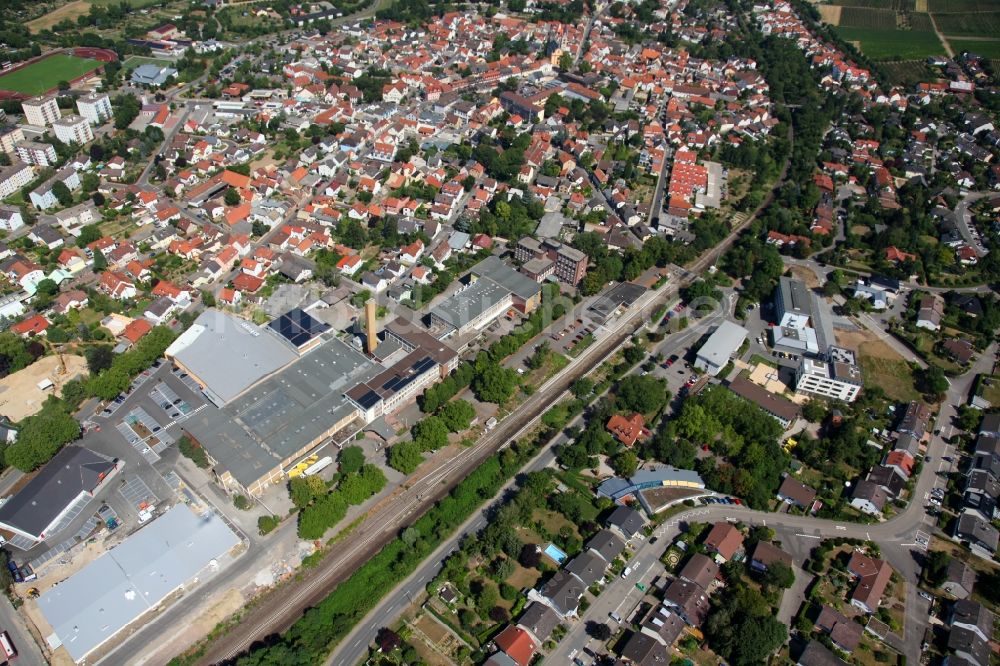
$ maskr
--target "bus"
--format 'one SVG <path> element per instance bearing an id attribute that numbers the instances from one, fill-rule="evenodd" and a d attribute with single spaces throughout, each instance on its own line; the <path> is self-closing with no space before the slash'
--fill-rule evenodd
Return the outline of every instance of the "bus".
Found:
<path id="1" fill-rule="evenodd" d="M 0 647 L 6 657 L 7 661 L 14 661 L 17 656 L 17 652 L 11 639 L 6 631 L 2 631 L 0 634 Z"/>

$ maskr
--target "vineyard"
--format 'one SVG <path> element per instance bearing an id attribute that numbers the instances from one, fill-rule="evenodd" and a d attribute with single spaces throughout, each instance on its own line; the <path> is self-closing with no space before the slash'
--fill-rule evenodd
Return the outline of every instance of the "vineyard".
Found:
<path id="1" fill-rule="evenodd" d="M 947 36 L 968 36 L 997 37 L 1000 33 L 1000 11 L 993 11 L 987 12 L 945 13 L 934 13 L 934 19 L 942 33 Z"/>
<path id="2" fill-rule="evenodd" d="M 839 26 L 843 27 L 885 30 L 897 30 L 897 13 L 892 10 L 875 9 L 858 7 L 842 7 L 840 15 Z"/>

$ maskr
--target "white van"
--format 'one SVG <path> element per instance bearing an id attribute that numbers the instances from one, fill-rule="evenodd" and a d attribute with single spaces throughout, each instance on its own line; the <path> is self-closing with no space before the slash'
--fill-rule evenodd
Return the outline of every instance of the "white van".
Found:
<path id="1" fill-rule="evenodd" d="M 623 571 L 621 575 L 621 578 L 627 578 L 632 572 L 632 568 L 628 565 Z"/>

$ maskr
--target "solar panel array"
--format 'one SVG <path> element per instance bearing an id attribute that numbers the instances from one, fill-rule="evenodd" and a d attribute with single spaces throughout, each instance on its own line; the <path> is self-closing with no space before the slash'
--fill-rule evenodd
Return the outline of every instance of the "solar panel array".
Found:
<path id="1" fill-rule="evenodd" d="M 273 320 L 268 326 L 295 347 L 299 349 L 324 332 L 330 329 L 329 325 L 314 318 L 300 308 L 295 308 Z"/>

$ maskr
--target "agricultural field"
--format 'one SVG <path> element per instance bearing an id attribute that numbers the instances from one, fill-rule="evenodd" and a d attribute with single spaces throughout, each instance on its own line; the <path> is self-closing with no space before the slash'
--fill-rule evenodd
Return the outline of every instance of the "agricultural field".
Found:
<path id="1" fill-rule="evenodd" d="M 972 52 L 992 60 L 1000 59 L 1000 40 L 986 40 L 974 39 L 950 38 L 949 42 L 956 54 L 968 51 Z"/>
<path id="2" fill-rule="evenodd" d="M 938 75 L 927 66 L 923 60 L 915 60 L 913 61 L 891 62 L 886 62 L 880 63 L 881 69 L 885 71 L 891 81 L 902 85 L 909 86 L 935 79 Z M 868 227 L 862 227 L 863 233 L 867 233 Z"/>
<path id="3" fill-rule="evenodd" d="M 898 28 L 897 19 L 897 12 L 885 9 L 875 9 L 856 7 L 841 7 L 838 27 L 862 28 L 894 31 Z"/>
<path id="4" fill-rule="evenodd" d="M 934 13 L 934 19 L 939 29 L 946 37 L 957 36 L 976 36 L 988 38 L 996 38 L 1000 33 L 1000 12 L 994 4 L 994 11 L 984 12 L 949 13 Z"/>
<path id="5" fill-rule="evenodd" d="M 831 3 L 844 7 L 851 7 L 870 8 L 900 11 L 914 9 L 916 0 L 840 0 L 842 1 Z"/>
<path id="6" fill-rule="evenodd" d="M 31 64 L 18 70 L 0 76 L 0 90 L 7 90 L 32 95 L 40 94 L 57 86 L 62 81 L 70 81 L 100 67 L 104 64 L 94 59 L 80 58 L 63 54 L 57 54 Z"/>
<path id="7" fill-rule="evenodd" d="M 997 4 L 995 0 L 927 0 L 928 7 L 928 11 L 936 14 L 940 13 L 955 12 L 974 12 L 979 11 L 988 12 L 997 11 Z"/>
<path id="8" fill-rule="evenodd" d="M 65 19 L 75 22 L 78 17 L 88 13 L 92 4 L 84 0 L 74 0 L 74 1 L 64 5 L 37 18 L 26 23 L 26 25 L 33 34 L 51 28 L 58 23 Z"/>
<path id="9" fill-rule="evenodd" d="M 944 48 L 934 33 L 910 30 L 882 30 L 875 28 L 837 27 L 836 31 L 847 41 L 858 42 L 862 51 L 874 61 L 899 59 L 904 60 L 918 60 L 933 55 L 944 55 Z"/>

